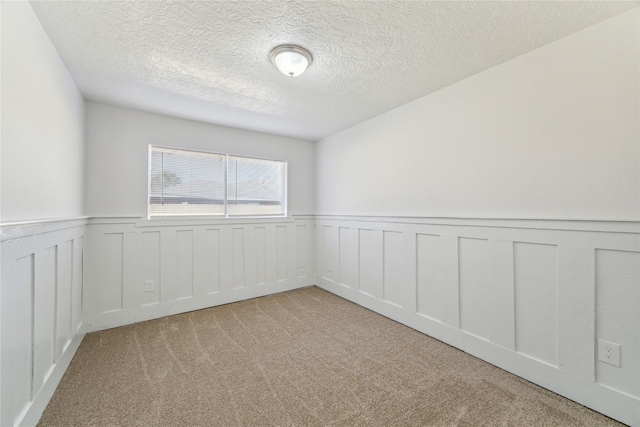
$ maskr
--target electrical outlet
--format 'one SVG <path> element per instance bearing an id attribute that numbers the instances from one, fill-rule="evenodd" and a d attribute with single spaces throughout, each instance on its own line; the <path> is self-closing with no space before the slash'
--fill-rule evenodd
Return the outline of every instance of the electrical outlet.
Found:
<path id="1" fill-rule="evenodd" d="M 331 262 L 329 262 L 328 265 L 328 272 L 332 272 L 333 270 L 333 266 Z"/>
<path id="2" fill-rule="evenodd" d="M 145 283 L 145 292 L 153 292 L 154 290 L 154 284 L 153 280 L 147 280 Z"/>
<path id="3" fill-rule="evenodd" d="M 603 340 L 598 340 L 598 360 L 603 362 L 617 367 L 621 367 L 621 346 L 618 344 L 610 342 Z"/>

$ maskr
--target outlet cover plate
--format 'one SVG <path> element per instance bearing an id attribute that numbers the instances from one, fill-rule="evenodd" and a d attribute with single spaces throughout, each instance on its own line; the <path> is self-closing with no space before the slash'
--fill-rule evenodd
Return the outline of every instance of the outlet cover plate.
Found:
<path id="1" fill-rule="evenodd" d="M 145 292 L 153 292 L 154 290 L 154 284 L 153 280 L 149 280 L 145 282 Z"/>
<path id="2" fill-rule="evenodd" d="M 621 365 L 620 348 L 620 344 L 610 342 L 603 340 L 598 340 L 598 360 L 605 363 L 618 367 L 622 366 Z"/>

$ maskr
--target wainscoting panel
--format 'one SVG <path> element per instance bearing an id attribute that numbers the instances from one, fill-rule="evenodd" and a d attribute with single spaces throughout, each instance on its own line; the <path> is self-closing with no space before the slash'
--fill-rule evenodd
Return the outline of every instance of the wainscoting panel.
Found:
<path id="1" fill-rule="evenodd" d="M 386 301 L 399 307 L 403 307 L 403 295 L 407 295 L 406 288 L 406 283 L 403 279 L 402 274 L 402 233 L 393 231 L 383 231 L 383 299 Z"/>
<path id="2" fill-rule="evenodd" d="M 267 262 L 266 257 L 266 234 L 265 227 L 255 227 L 255 242 L 256 272 L 255 281 L 256 285 L 263 285 L 267 283 L 266 274 L 266 266 Z M 297 230 L 301 235 L 306 227 L 306 226 L 298 226 Z M 311 266 L 307 266 L 308 269 Z M 219 284 L 217 288 L 219 290 Z M 302 277 L 304 277 L 303 273 Z"/>
<path id="3" fill-rule="evenodd" d="M 596 250 L 596 301 L 597 305 L 596 318 L 596 334 L 598 338 L 621 344 L 621 368 L 617 368 L 611 365 L 601 362 L 597 362 L 596 380 L 599 384 L 618 389 L 635 397 L 640 397 L 640 268 L 640 253 L 627 251 L 603 250 Z"/>
<path id="4" fill-rule="evenodd" d="M 337 278 L 337 274 L 339 270 L 337 270 L 339 254 L 339 243 L 338 238 L 339 228 L 326 226 L 328 227 L 321 227 L 322 235 L 320 242 L 322 242 L 322 256 L 323 262 L 318 267 L 320 276 L 324 277 L 328 280 L 340 282 Z"/>
<path id="5" fill-rule="evenodd" d="M 56 361 L 56 353 L 50 338 L 56 335 L 56 323 L 51 321 L 56 318 L 56 247 L 45 250 L 36 254 L 34 284 L 34 312 L 33 327 L 34 338 L 33 390 L 39 390 L 45 382 L 47 374 Z M 24 273 L 19 275 L 24 277 Z"/>
<path id="6" fill-rule="evenodd" d="M 417 314 L 423 315 L 432 319 L 440 321 L 442 317 L 441 308 L 440 288 L 439 243 L 439 236 L 426 234 L 416 234 L 416 271 L 417 288 L 416 291 L 416 310 Z"/>
<path id="7" fill-rule="evenodd" d="M 640 425 L 640 222 L 514 220 L 335 216 L 316 216 L 318 286 L 412 327 L 536 383 L 631 425 Z M 597 338 L 621 344 L 622 363 L 620 368 L 597 361 Z"/>
<path id="8" fill-rule="evenodd" d="M 155 285 L 153 290 L 149 292 L 140 293 L 142 297 L 142 305 L 154 304 L 160 302 L 160 282 L 161 273 L 160 252 L 160 232 L 153 231 L 151 232 L 145 232 L 141 233 L 141 277 L 145 277 L 145 280 L 151 280 Z"/>
<path id="9" fill-rule="evenodd" d="M 553 365 L 557 367 L 557 331 L 558 327 L 557 286 L 557 247 L 552 245 L 531 244 L 516 242 L 514 246 L 515 298 L 515 309 L 516 351 Z"/>
<path id="10" fill-rule="evenodd" d="M 176 284 L 177 288 L 177 299 L 193 297 L 194 279 L 194 260 L 193 237 L 193 230 L 178 230 L 176 235 L 177 239 L 177 248 L 176 252 L 178 269 L 177 280 Z M 131 284 L 135 287 L 135 282 Z"/>
<path id="11" fill-rule="evenodd" d="M 359 288 L 362 293 L 373 296 L 381 300 L 383 299 L 383 235 L 382 231 L 365 229 L 359 229 L 359 249 L 360 253 L 359 268 Z M 323 260 L 319 260 L 317 265 L 321 266 L 327 263 Z"/>
<path id="12" fill-rule="evenodd" d="M 65 220 L 2 225 L 0 237 L 2 270 L 0 307 L 1 317 L 0 346 L 1 350 L 0 367 L 1 384 L 0 395 L 0 426 L 35 425 L 45 408 L 84 336 L 82 329 L 83 253 L 86 219 Z M 117 291 L 109 295 L 109 305 L 117 305 Z M 107 245 L 118 245 L 118 238 L 110 236 Z M 114 275 L 116 284 L 119 279 Z"/>
<path id="13" fill-rule="evenodd" d="M 287 228 L 286 226 L 276 226 L 276 237 L 277 241 L 276 245 L 277 263 L 277 281 L 280 282 L 288 280 L 288 270 L 289 258 L 288 249 Z"/>
<path id="14" fill-rule="evenodd" d="M 41 358 L 33 354 L 32 347 L 32 330 L 35 326 L 35 311 L 32 305 L 34 283 L 34 254 L 29 254 L 12 260 L 13 265 L 8 267 L 7 262 L 3 262 L 2 275 L 2 336 L 1 380 L 2 412 L 2 425 L 13 425 L 21 420 L 32 401 L 34 379 L 31 372 L 34 360 Z M 47 339 L 47 345 L 53 355 L 55 351 L 55 331 Z M 48 320 L 53 324 L 55 316 Z M 4 247 L 2 255 L 6 257 Z M 11 304 L 4 303 L 10 300 Z M 44 346 L 40 344 L 39 349 Z"/>
<path id="15" fill-rule="evenodd" d="M 245 253 L 244 230 L 243 228 L 232 228 L 232 263 L 233 269 L 232 273 L 233 288 L 241 288 L 245 286 Z"/>
<path id="16" fill-rule="evenodd" d="M 314 271 L 314 263 L 313 250 L 308 250 L 306 251 L 296 251 L 296 277 L 299 278 L 309 275 L 313 275 Z M 296 239 L 296 248 L 300 248 L 305 247 L 313 249 L 314 231 L 313 226 L 301 225 L 296 225 L 295 233 Z M 264 251 L 264 243 L 262 245 L 262 251 Z M 262 243 L 265 240 L 262 236 Z M 256 227 L 256 231 L 260 230 Z M 264 266 L 264 261 L 262 265 Z M 262 268 L 264 272 L 264 267 Z"/>
<path id="17" fill-rule="evenodd" d="M 57 246 L 58 256 L 57 270 L 56 315 L 55 321 L 56 329 L 55 356 L 56 360 L 61 356 L 74 331 L 72 331 L 71 318 L 72 292 L 73 246 L 73 240 L 68 240 Z"/>
<path id="18" fill-rule="evenodd" d="M 480 338 L 488 340 L 491 336 L 490 323 L 490 316 L 491 306 L 490 302 L 488 268 L 488 241 L 483 239 L 467 238 L 459 238 L 459 281 L 460 303 L 460 323 L 461 329 Z"/>
<path id="19" fill-rule="evenodd" d="M 104 236 L 103 243 L 100 248 L 100 256 L 103 257 L 104 263 L 110 267 L 103 270 L 104 280 L 112 284 L 104 290 L 101 298 L 102 310 L 106 312 L 123 310 L 123 289 L 124 241 L 124 233 L 109 233 Z"/>
<path id="20" fill-rule="evenodd" d="M 313 284 L 313 217 L 294 218 L 199 220 L 143 220 L 131 218 L 94 218 L 90 220 L 86 242 L 85 260 L 86 270 L 86 300 L 85 321 L 87 331 L 93 331 L 227 303 Z M 150 280 L 154 289 L 147 291 L 146 284 Z"/>
<path id="21" fill-rule="evenodd" d="M 359 277 L 358 279 L 359 259 L 358 230 L 350 228 L 340 228 L 339 231 L 339 253 L 340 257 L 339 268 L 339 282 L 344 285 L 358 290 Z"/>

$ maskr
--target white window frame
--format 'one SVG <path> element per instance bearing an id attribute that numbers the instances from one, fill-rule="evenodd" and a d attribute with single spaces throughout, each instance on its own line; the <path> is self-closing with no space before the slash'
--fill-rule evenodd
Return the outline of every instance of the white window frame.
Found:
<path id="1" fill-rule="evenodd" d="M 286 160 L 266 158 L 233 154 L 181 148 L 149 144 L 148 149 L 147 182 L 147 197 L 146 204 L 147 208 L 146 219 L 151 220 L 209 219 L 257 218 L 282 218 L 288 216 L 288 163 Z M 154 149 L 169 150 L 178 152 L 224 156 L 224 214 L 198 215 L 151 215 L 151 183 L 152 161 L 152 153 Z M 229 214 L 228 209 L 228 192 L 229 182 L 228 178 L 230 157 L 282 163 L 281 191 L 282 196 L 281 201 L 282 213 L 278 214 L 247 214 L 239 215 Z"/>

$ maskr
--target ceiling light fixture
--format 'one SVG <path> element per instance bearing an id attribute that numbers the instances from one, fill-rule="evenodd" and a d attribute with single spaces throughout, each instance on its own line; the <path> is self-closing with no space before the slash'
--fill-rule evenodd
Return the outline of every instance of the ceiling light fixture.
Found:
<path id="1" fill-rule="evenodd" d="M 291 77 L 297 76 L 301 74 L 311 65 L 313 58 L 310 52 L 300 46 L 294 45 L 280 45 L 273 49 L 270 54 L 270 61 L 284 74 Z"/>

